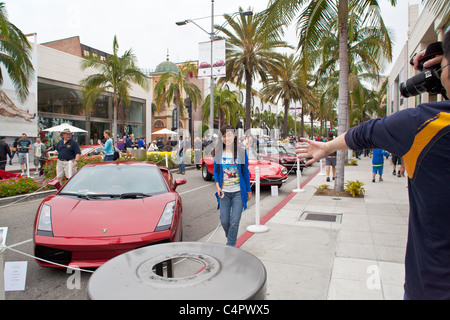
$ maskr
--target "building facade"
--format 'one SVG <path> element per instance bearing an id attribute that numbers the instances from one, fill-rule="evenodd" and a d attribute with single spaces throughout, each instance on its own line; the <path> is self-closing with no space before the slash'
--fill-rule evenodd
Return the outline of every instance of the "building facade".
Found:
<path id="1" fill-rule="evenodd" d="M 96 143 L 98 139 L 103 139 L 103 130 L 111 130 L 113 122 L 113 97 L 112 92 L 106 92 L 99 97 L 91 110 L 86 110 L 82 99 L 80 82 L 89 75 L 98 72 L 92 69 L 81 70 L 82 59 L 90 55 L 96 55 L 106 60 L 108 54 L 81 44 L 79 36 L 38 45 L 38 132 L 42 135 L 43 130 L 66 122 L 89 132 L 86 134 L 74 135 L 80 144 Z M 136 137 L 147 137 L 151 132 L 151 103 L 153 99 L 151 89 L 147 92 L 138 86 L 134 84 L 130 92 L 130 105 L 119 108 L 117 122 L 118 126 L 117 131 L 120 135 L 125 134 L 132 134 Z M 59 137 L 50 137 L 56 139 Z"/>
<path id="2" fill-rule="evenodd" d="M 400 85 L 415 75 L 419 72 L 410 65 L 410 61 L 414 54 L 427 48 L 430 43 L 443 40 L 445 32 L 450 27 L 450 16 L 438 16 L 429 10 L 427 6 L 421 11 L 419 4 L 409 5 L 409 14 L 408 39 L 403 48 L 398 58 L 393 65 L 389 77 L 387 97 L 387 115 L 409 108 L 413 108 L 422 103 L 440 101 L 442 100 L 441 95 L 431 94 L 426 92 L 416 96 L 407 98 L 403 97 L 400 92 Z"/>

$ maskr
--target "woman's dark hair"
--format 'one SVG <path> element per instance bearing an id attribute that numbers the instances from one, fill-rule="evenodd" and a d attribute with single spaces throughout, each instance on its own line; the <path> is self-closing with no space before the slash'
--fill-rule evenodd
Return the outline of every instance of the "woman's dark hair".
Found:
<path id="1" fill-rule="evenodd" d="M 231 125 L 227 124 L 223 126 L 220 128 L 221 135 L 219 138 L 218 136 L 217 144 L 211 153 L 212 157 L 215 157 L 216 153 L 216 148 L 218 152 L 218 158 L 221 158 L 222 154 L 222 152 L 225 148 L 225 144 L 223 143 L 222 136 L 224 135 L 229 131 L 233 131 L 234 135 L 233 150 L 234 161 L 235 159 L 235 162 L 238 154 L 238 143 L 237 136 L 234 131 L 236 129 Z M 222 142 L 222 147 L 220 147 L 220 142 Z"/>

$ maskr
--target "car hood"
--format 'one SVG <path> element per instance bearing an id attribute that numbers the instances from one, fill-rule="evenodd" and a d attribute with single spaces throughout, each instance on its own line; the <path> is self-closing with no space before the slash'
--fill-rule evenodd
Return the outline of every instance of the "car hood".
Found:
<path id="1" fill-rule="evenodd" d="M 281 171 L 282 166 L 277 163 L 271 162 L 272 161 L 260 160 L 250 160 L 249 163 L 250 179 L 254 181 L 255 175 L 255 169 L 258 165 L 260 168 L 260 173 L 262 178 L 269 176 L 271 177 L 274 176 L 282 176 Z"/>
<path id="2" fill-rule="evenodd" d="M 55 196 L 44 203 L 51 207 L 51 212 L 53 232 L 55 237 L 77 237 L 88 238 L 109 237 L 129 235 L 146 233 L 154 231 L 159 221 L 161 215 L 167 203 L 175 200 L 176 196 L 172 193 L 167 193 L 145 198 L 137 199 L 97 200 L 84 200 L 66 196 Z"/>

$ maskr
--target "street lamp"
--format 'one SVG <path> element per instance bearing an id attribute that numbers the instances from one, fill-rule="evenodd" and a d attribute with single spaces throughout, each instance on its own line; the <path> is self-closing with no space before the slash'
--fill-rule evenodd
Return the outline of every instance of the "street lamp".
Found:
<path id="1" fill-rule="evenodd" d="M 209 125 L 211 135 L 214 128 L 214 83 L 213 68 L 214 70 L 213 63 L 213 42 L 219 31 L 215 32 L 214 23 L 214 0 L 211 0 L 211 32 L 206 31 L 204 28 L 197 24 L 194 20 L 199 20 L 197 19 L 189 19 L 182 21 L 176 22 L 176 26 L 181 26 L 185 25 L 189 23 L 193 23 L 195 25 L 210 36 L 211 50 L 211 58 L 210 93 L 210 127 Z M 222 28 L 232 20 L 235 16 L 240 15 L 245 16 L 249 16 L 253 15 L 253 11 L 246 11 L 242 12 L 236 12 L 231 15 L 231 17 L 224 22 L 221 27 Z"/>

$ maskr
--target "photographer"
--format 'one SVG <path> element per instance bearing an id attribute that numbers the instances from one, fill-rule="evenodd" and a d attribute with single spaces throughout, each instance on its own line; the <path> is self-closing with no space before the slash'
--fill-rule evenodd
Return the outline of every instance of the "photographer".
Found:
<path id="1" fill-rule="evenodd" d="M 450 167 L 450 100 L 441 102 L 421 104 L 415 108 L 403 110 L 388 117 L 368 121 L 327 143 L 317 142 L 306 139 L 301 140 L 308 142 L 309 146 L 298 146 L 296 152 L 300 158 L 313 157 L 308 165 L 337 150 L 346 149 L 361 150 L 365 148 L 381 148 L 402 157 L 408 174 L 408 187 L 410 207 L 409 228 L 405 262 L 405 299 L 450 299 L 450 199 L 449 195 Z M 434 67 L 436 74 L 440 77 L 443 88 L 450 93 L 450 31 L 446 31 L 443 44 L 443 56 L 430 58 L 423 67 Z M 426 55 L 422 52 L 416 56 L 416 67 L 423 63 Z M 433 65 L 440 60 L 440 66 Z M 420 83 L 415 82 L 418 88 Z"/>

